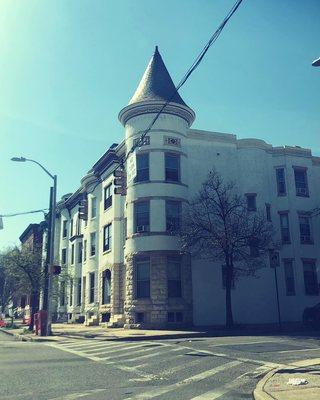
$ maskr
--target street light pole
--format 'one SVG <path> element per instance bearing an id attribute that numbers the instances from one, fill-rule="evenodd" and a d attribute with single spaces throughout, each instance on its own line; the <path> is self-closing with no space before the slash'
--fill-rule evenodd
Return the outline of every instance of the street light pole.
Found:
<path id="1" fill-rule="evenodd" d="M 54 174 L 53 179 L 52 196 L 50 196 L 52 201 L 50 203 L 50 237 L 49 254 L 50 254 L 49 258 L 48 281 L 48 287 L 47 296 L 48 300 L 47 305 L 47 311 L 48 313 L 46 334 L 51 336 L 52 332 L 51 328 L 52 318 L 52 267 L 54 263 L 54 252 L 55 230 L 56 208 L 57 182 L 57 176 Z"/>
<path id="2" fill-rule="evenodd" d="M 37 161 L 23 157 L 14 157 L 10 160 L 18 162 L 24 162 L 28 161 L 36 164 L 53 179 L 53 187 L 50 188 L 49 217 L 50 215 L 47 243 L 47 257 L 45 265 L 45 282 L 43 294 L 43 307 L 47 312 L 46 330 L 45 335 L 51 335 L 52 309 L 52 267 L 54 263 L 54 251 L 55 229 L 56 207 L 57 185 L 57 176 L 52 174 L 41 164 Z"/>

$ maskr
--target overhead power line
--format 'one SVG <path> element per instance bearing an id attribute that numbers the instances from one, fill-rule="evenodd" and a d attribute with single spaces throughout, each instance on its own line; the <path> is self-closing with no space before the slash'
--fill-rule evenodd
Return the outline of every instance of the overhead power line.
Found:
<path id="1" fill-rule="evenodd" d="M 133 145 L 122 162 L 122 166 L 133 151 L 142 144 L 145 137 L 152 128 L 155 123 L 165 108 L 171 101 L 179 90 L 185 83 L 191 75 L 199 65 L 203 59 L 205 55 L 214 42 L 218 39 L 222 31 L 230 19 L 238 9 L 243 0 L 237 0 L 236 2 L 222 22 L 213 34 L 207 43 L 196 58 L 195 60 L 178 84 L 170 97 L 161 108 L 156 115 L 144 132 L 141 134 L 140 139 L 137 143 Z"/>

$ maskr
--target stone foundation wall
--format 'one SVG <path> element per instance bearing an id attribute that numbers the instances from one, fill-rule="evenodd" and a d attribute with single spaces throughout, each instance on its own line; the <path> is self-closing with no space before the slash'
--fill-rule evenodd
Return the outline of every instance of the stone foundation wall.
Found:
<path id="1" fill-rule="evenodd" d="M 124 307 L 125 319 L 127 324 L 133 324 L 137 323 L 136 313 L 144 313 L 144 322 L 142 325 L 148 327 L 163 327 L 173 325 L 173 323 L 168 323 L 168 312 L 181 312 L 183 315 L 183 320 L 180 325 L 192 325 L 192 283 L 190 258 L 186 256 L 181 256 L 181 274 L 182 296 L 179 298 L 168 298 L 167 281 L 167 256 L 179 255 L 179 252 L 165 251 L 152 251 L 136 254 L 135 256 L 150 256 L 150 298 L 138 299 L 135 296 L 135 276 L 134 257 L 130 255 L 126 257 L 125 266 L 125 298 Z"/>

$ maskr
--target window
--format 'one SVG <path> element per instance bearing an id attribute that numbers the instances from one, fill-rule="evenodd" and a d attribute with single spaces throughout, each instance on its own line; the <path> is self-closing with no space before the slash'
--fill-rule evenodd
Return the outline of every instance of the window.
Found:
<path id="1" fill-rule="evenodd" d="M 180 155 L 171 153 L 165 153 L 165 180 L 168 181 L 180 181 Z"/>
<path id="2" fill-rule="evenodd" d="M 281 235 L 281 239 L 283 243 L 290 243 L 290 237 L 289 224 L 289 220 L 288 213 L 281 213 L 280 216 L 280 221 Z"/>
<path id="3" fill-rule="evenodd" d="M 95 218 L 97 214 L 97 201 L 96 197 L 92 197 L 91 200 L 91 218 Z"/>
<path id="4" fill-rule="evenodd" d="M 82 250 L 83 246 L 82 242 L 79 242 L 78 245 L 78 249 L 77 253 L 78 257 L 77 259 L 78 263 L 81 263 L 82 261 Z"/>
<path id="5" fill-rule="evenodd" d="M 252 194 L 248 193 L 247 195 L 246 193 L 247 206 L 247 210 L 250 211 L 256 211 L 256 198 L 257 194 L 253 193 Z"/>
<path id="6" fill-rule="evenodd" d="M 296 194 L 297 196 L 308 197 L 309 195 L 308 191 L 307 176 L 307 170 L 303 168 L 294 168 L 294 175 L 296 190 Z"/>
<path id="7" fill-rule="evenodd" d="M 137 174 L 135 180 L 135 182 L 149 181 L 149 153 L 143 153 L 145 154 L 141 154 L 137 155 L 136 161 L 137 163 Z"/>
<path id="8" fill-rule="evenodd" d="M 81 219 L 79 218 L 77 218 L 76 223 L 76 235 L 80 235 L 81 233 Z"/>
<path id="9" fill-rule="evenodd" d="M 94 302 L 95 288 L 95 273 L 93 272 L 89 274 L 89 303 L 93 303 Z"/>
<path id="10" fill-rule="evenodd" d="M 276 171 L 277 189 L 278 196 L 285 196 L 286 194 L 286 190 L 285 173 L 285 169 L 283 168 L 277 168 Z"/>
<path id="11" fill-rule="evenodd" d="M 181 202 L 175 201 L 166 201 L 166 230 L 170 232 L 175 232 L 179 231 L 180 227 L 181 213 Z"/>
<path id="12" fill-rule="evenodd" d="M 266 218 L 268 222 L 271 222 L 272 221 L 271 214 L 271 205 L 267 203 L 265 204 L 266 214 Z"/>
<path id="13" fill-rule="evenodd" d="M 67 260 L 67 249 L 65 248 L 63 248 L 61 252 L 61 262 L 62 264 L 66 264 Z"/>
<path id="14" fill-rule="evenodd" d="M 84 262 L 86 261 L 87 257 L 87 240 L 84 240 L 83 245 L 83 258 Z"/>
<path id="15" fill-rule="evenodd" d="M 103 233 L 103 251 L 106 251 L 111 249 L 111 224 L 107 224 L 109 225 L 104 226 Z"/>
<path id="16" fill-rule="evenodd" d="M 308 295 L 318 295 L 319 290 L 318 283 L 315 261 L 311 260 L 303 260 L 304 281 L 305 289 L 305 294 Z"/>
<path id="17" fill-rule="evenodd" d="M 94 232 L 93 231 L 90 235 L 90 256 L 94 256 L 96 253 L 96 233 Z"/>
<path id="18" fill-rule="evenodd" d="M 62 231 L 62 236 L 63 238 L 67 237 L 67 220 L 63 220 Z"/>
<path id="19" fill-rule="evenodd" d="M 73 279 L 71 279 L 70 282 L 70 294 L 69 305 L 72 306 L 73 304 Z"/>
<path id="20" fill-rule="evenodd" d="M 145 314 L 142 312 L 137 312 L 136 315 L 136 323 L 144 323 L 145 321 Z"/>
<path id="21" fill-rule="evenodd" d="M 167 317 L 168 324 L 169 323 L 179 323 L 183 322 L 183 313 L 181 312 L 168 312 Z"/>
<path id="22" fill-rule="evenodd" d="M 108 269 L 104 271 L 102 277 L 102 304 L 108 304 L 110 303 L 111 295 L 111 271 Z"/>
<path id="23" fill-rule="evenodd" d="M 81 278 L 78 278 L 77 281 L 77 305 L 80 306 L 81 304 Z"/>
<path id="24" fill-rule="evenodd" d="M 310 221 L 310 217 L 307 215 L 299 215 L 299 221 L 300 237 L 300 241 L 302 244 L 305 243 L 312 243 L 311 226 Z"/>
<path id="25" fill-rule="evenodd" d="M 168 293 L 168 297 L 181 297 L 182 292 L 181 285 L 181 262 L 180 258 L 176 257 L 168 257 L 167 260 L 167 277 Z"/>
<path id="26" fill-rule="evenodd" d="M 285 280 L 286 288 L 286 295 L 288 296 L 295 295 L 295 284 L 293 266 L 293 261 L 290 259 L 286 259 L 283 261 L 284 265 Z"/>
<path id="27" fill-rule="evenodd" d="M 60 284 L 60 306 L 64 306 L 65 304 L 65 283 L 63 280 Z"/>
<path id="28" fill-rule="evenodd" d="M 74 236 L 73 235 L 73 219 L 71 219 L 70 222 L 70 237 Z"/>
<path id="29" fill-rule="evenodd" d="M 86 283 L 86 278 L 84 275 L 83 279 L 82 290 L 83 302 L 85 305 L 87 293 L 86 292 L 87 288 Z"/>
<path id="30" fill-rule="evenodd" d="M 112 204 L 112 191 L 111 193 L 112 184 L 110 184 L 104 188 L 104 210 L 108 209 Z"/>
<path id="31" fill-rule="evenodd" d="M 143 232 L 147 231 L 147 233 L 150 229 L 149 223 L 149 212 L 150 210 L 149 201 L 146 201 L 142 202 L 136 202 L 134 205 L 135 225 L 134 233 L 135 232 Z"/>
<path id="32" fill-rule="evenodd" d="M 127 218 L 124 218 L 123 227 L 123 244 L 124 246 L 126 241 L 127 235 Z"/>
<path id="33" fill-rule="evenodd" d="M 135 265 L 136 263 L 136 298 L 149 298 L 150 296 L 150 259 L 148 258 L 141 258 L 136 260 Z"/>
<path id="34" fill-rule="evenodd" d="M 227 270 L 227 268 L 224 264 L 222 267 L 222 285 L 223 289 L 226 289 Z M 235 288 L 234 275 L 233 273 L 231 284 L 231 288 L 233 289 Z"/>
<path id="35" fill-rule="evenodd" d="M 74 244 L 72 244 L 71 249 L 71 264 L 74 264 L 75 258 L 75 248 Z"/>
<path id="36" fill-rule="evenodd" d="M 255 238 L 251 238 L 249 245 L 250 255 L 250 257 L 258 257 L 260 256 L 259 241 L 259 240 Z"/>

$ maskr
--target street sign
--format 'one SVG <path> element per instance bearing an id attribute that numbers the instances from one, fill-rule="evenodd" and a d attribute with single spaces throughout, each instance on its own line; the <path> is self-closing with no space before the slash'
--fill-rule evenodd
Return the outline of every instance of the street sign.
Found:
<path id="1" fill-rule="evenodd" d="M 128 185 L 132 183 L 137 174 L 136 155 L 137 154 L 133 153 L 128 157 L 127 164 L 127 183 Z"/>
<path id="2" fill-rule="evenodd" d="M 271 268 L 275 268 L 280 266 L 280 256 L 279 252 L 273 250 L 269 250 L 269 256 L 270 266 Z"/>

